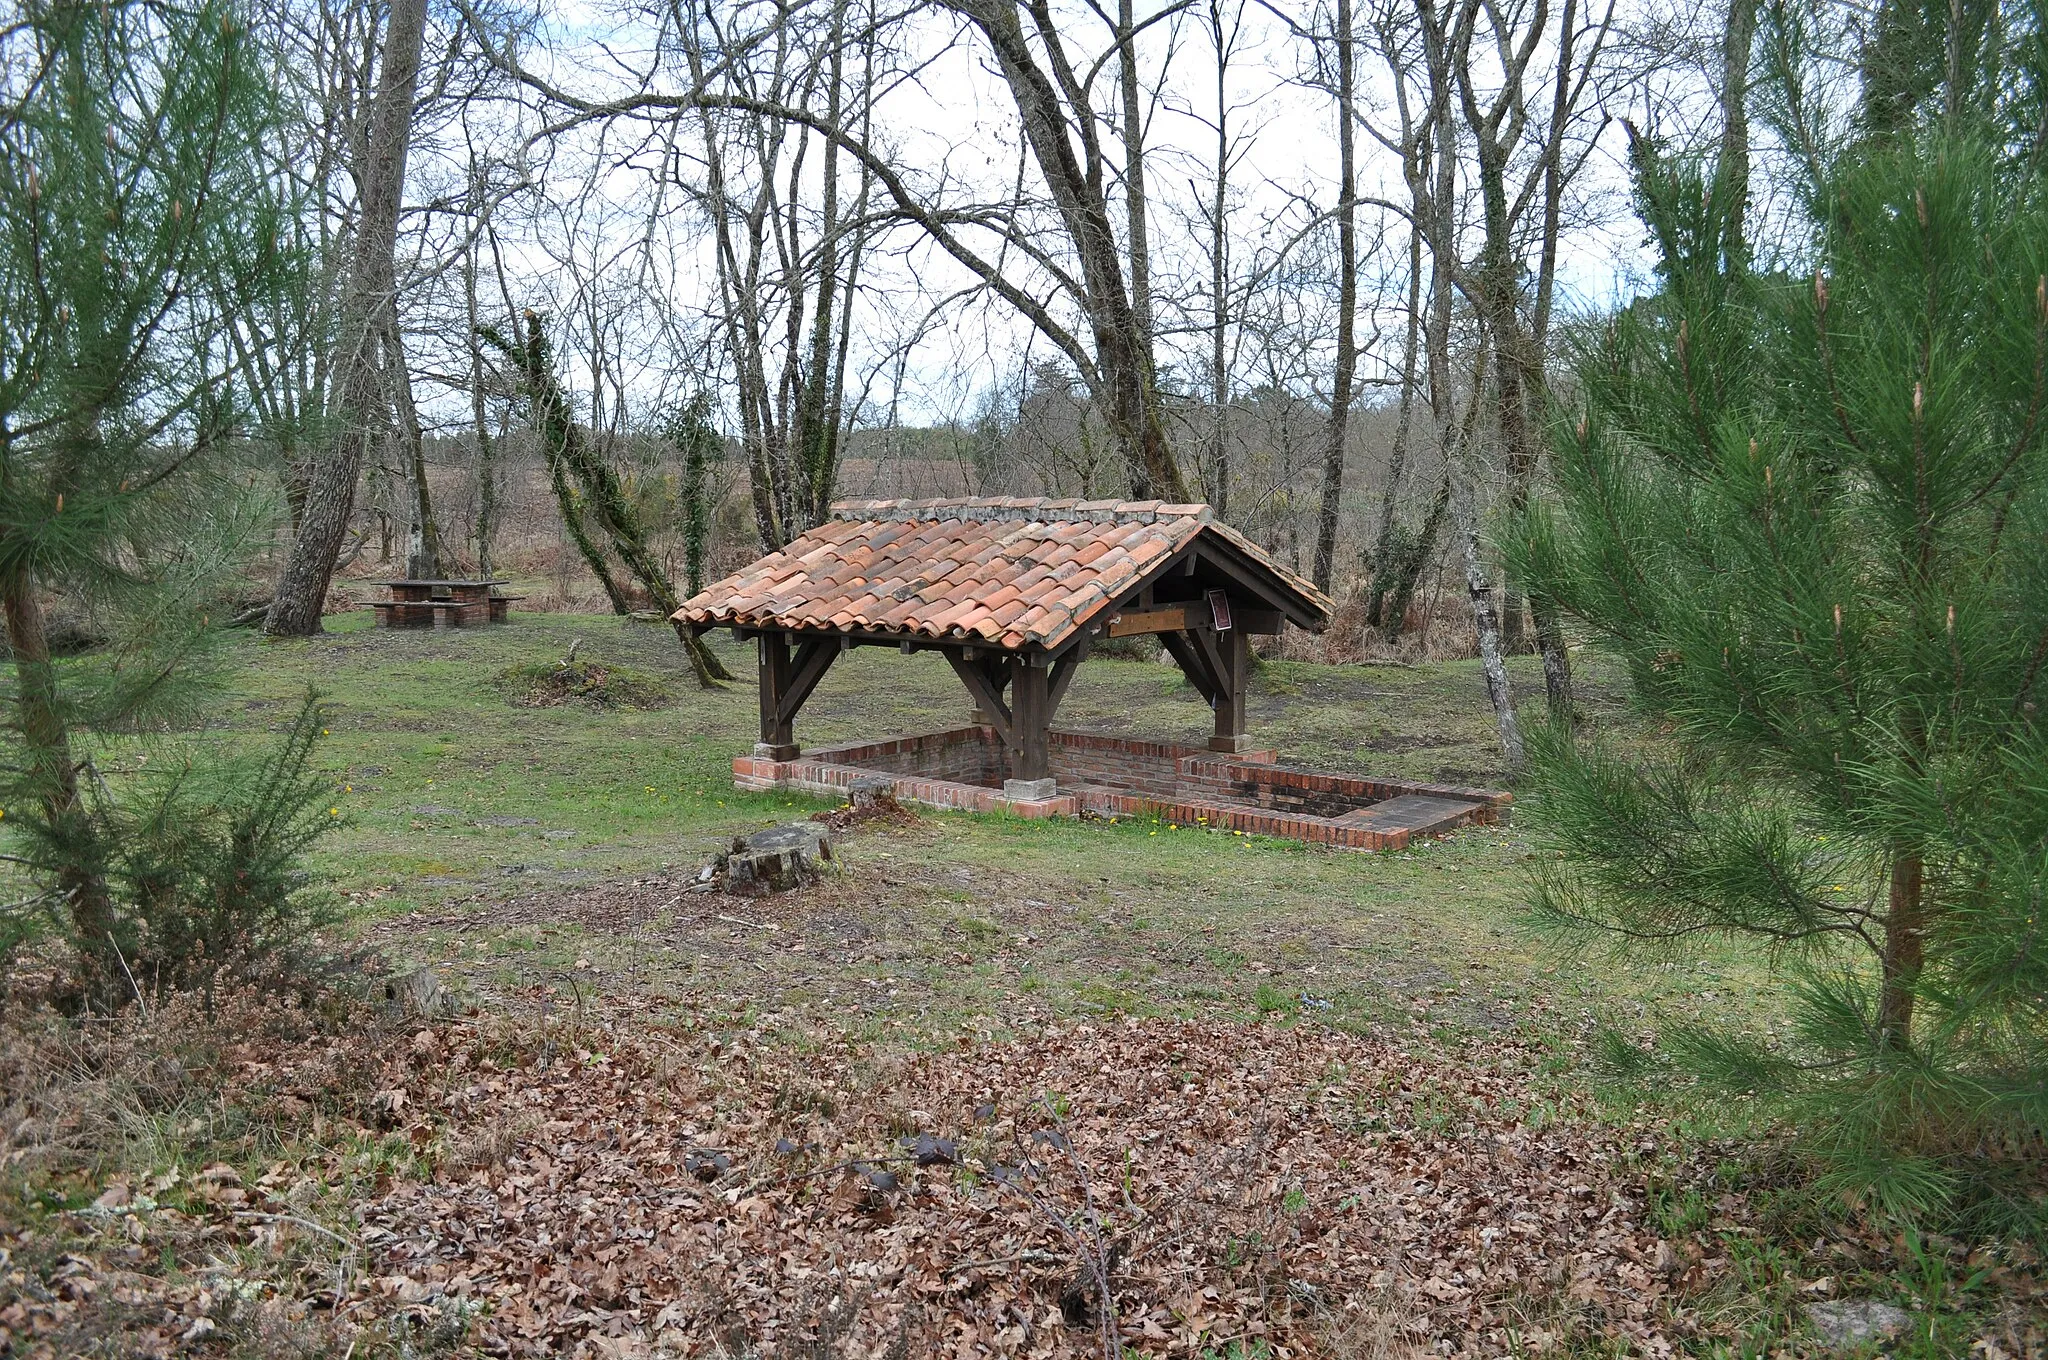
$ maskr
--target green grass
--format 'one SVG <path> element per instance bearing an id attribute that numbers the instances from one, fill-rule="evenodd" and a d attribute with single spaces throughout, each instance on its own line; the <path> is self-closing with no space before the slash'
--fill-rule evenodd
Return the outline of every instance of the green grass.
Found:
<path id="1" fill-rule="evenodd" d="M 1396 854 L 1368 855 L 1147 822 L 1032 821 L 1000 815 L 931 814 L 907 831 L 855 835 L 843 849 L 844 875 L 802 898 L 761 905 L 759 922 L 723 920 L 665 889 L 621 886 L 692 871 L 734 835 L 827 806 L 811 797 L 736 792 L 729 762 L 755 739 L 750 650 L 713 639 L 742 683 L 711 693 L 692 684 L 669 629 L 607 616 L 516 615 L 509 626 L 451 632 L 373 630 L 367 612 L 331 619 L 327 636 L 286 642 L 239 635 L 240 672 L 204 731 L 114 744 L 101 763 L 116 773 L 204 746 L 250 744 L 287 721 L 308 684 L 325 693 L 333 714 L 317 759 L 334 780 L 337 829 L 312 867 L 353 901 L 349 930 L 401 960 L 443 964 L 449 979 L 486 994 L 560 981 L 730 995 L 852 1017 L 879 1032 L 1008 1031 L 1022 1015 L 1187 1012 L 1308 1014 L 1342 1023 L 1395 1018 L 1450 1037 L 1533 1023 L 1552 1038 L 1604 1021 L 1638 1028 L 1658 1010 L 1771 1013 L 1755 963 L 1732 950 L 1636 971 L 1562 954 L 1525 928 L 1529 844 L 1513 828 L 1472 831 Z M 1254 678 L 1251 729 L 1288 759 L 1332 769 L 1471 785 L 1505 782 L 1480 677 L 1471 663 L 1409 668 L 1269 663 Z M 957 725 L 969 702 L 939 657 L 863 648 L 836 663 L 799 719 L 798 739 L 808 745 Z M 1199 741 L 1211 715 L 1175 669 L 1154 662 L 1096 659 L 1081 670 L 1058 718 L 1063 727 Z M 646 710 L 575 703 L 525 708 L 497 677 L 549 669 L 577 642 L 579 659 L 664 686 L 674 701 Z M 1594 723 L 1626 723 L 1619 678 L 1587 656 L 1581 659 L 1582 703 Z M 1541 690 L 1534 664 L 1516 663 L 1517 682 L 1531 699 Z"/>

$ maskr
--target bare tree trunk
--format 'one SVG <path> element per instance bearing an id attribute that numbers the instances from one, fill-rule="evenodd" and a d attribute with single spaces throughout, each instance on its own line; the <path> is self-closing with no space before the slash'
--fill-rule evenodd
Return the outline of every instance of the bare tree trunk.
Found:
<path id="1" fill-rule="evenodd" d="M 1451 494 L 1451 472 L 1447 464 L 1420 528 L 1412 538 L 1405 538 L 1398 554 L 1390 547 L 1384 571 L 1385 594 L 1374 602 L 1381 614 L 1383 635 L 1391 642 L 1405 629 L 1405 617 L 1424 570 L 1434 555 Z M 1381 579 L 1376 571 L 1376 583 Z"/>
<path id="2" fill-rule="evenodd" d="M 1527 359 L 1519 309 L 1519 292 L 1506 185 L 1506 147 L 1483 131 L 1476 139 L 1476 167 L 1481 193 L 1484 234 L 1478 279 L 1481 319 L 1491 334 L 1495 358 L 1493 377 L 1497 428 L 1505 465 L 1509 514 L 1517 515 L 1526 507 L 1536 464 L 1536 452 L 1529 427 L 1525 383 Z M 1501 591 L 1502 644 L 1511 654 L 1524 651 L 1522 599 L 1511 581 Z M 1473 124 L 1483 122 L 1474 112 Z"/>
<path id="3" fill-rule="evenodd" d="M 356 484 L 375 422 L 388 403 L 389 390 L 376 362 L 381 321 L 395 298 L 394 254 L 426 15 L 425 0 L 391 0 L 377 95 L 358 188 L 360 212 L 340 331 L 338 438 L 332 453 L 319 463 L 308 483 L 300 530 L 278 582 L 264 628 L 268 634 L 304 636 L 319 632 L 325 598 L 353 510 Z"/>
<path id="4" fill-rule="evenodd" d="M 1544 156 L 1544 204 L 1537 288 L 1525 355 L 1525 389 L 1539 408 L 1547 401 L 1547 337 L 1552 307 L 1561 222 L 1561 203 L 1565 180 L 1563 135 L 1572 111 L 1574 89 L 1575 0 L 1566 0 L 1560 31 L 1558 63 L 1553 91 L 1551 123 Z M 1576 720 L 1569 652 L 1557 606 L 1545 597 L 1531 600 L 1545 680 L 1549 716 L 1568 731 Z"/>
<path id="5" fill-rule="evenodd" d="M 1145 361 L 1149 373 L 1152 369 L 1151 341 L 1154 324 L 1149 272 L 1148 202 L 1144 153 L 1144 132 L 1136 56 L 1135 25 L 1132 0 L 1119 0 L 1117 35 L 1124 152 L 1124 176 L 1132 306 L 1139 332 L 1145 337 Z"/>
<path id="6" fill-rule="evenodd" d="M 1473 144 L 1483 215 L 1483 248 L 1472 295 L 1484 325 L 1491 331 L 1496 354 L 1494 379 L 1510 519 L 1519 521 L 1528 506 L 1541 452 L 1533 421 L 1544 400 L 1547 332 L 1566 170 L 1564 140 L 1576 103 L 1586 88 L 1585 75 L 1600 50 L 1608 24 L 1603 20 L 1582 63 L 1576 56 L 1578 0 L 1563 0 L 1555 46 L 1557 62 L 1549 124 L 1540 157 L 1543 212 L 1537 292 L 1527 325 L 1523 320 L 1517 222 L 1534 184 L 1512 193 L 1506 179 L 1509 160 L 1530 122 L 1522 77 L 1540 46 L 1548 20 L 1548 4 L 1538 2 L 1519 35 L 1512 15 L 1488 6 L 1486 12 L 1504 73 L 1499 89 L 1482 110 L 1468 61 L 1458 66 L 1460 94 Z M 1572 712 L 1568 653 L 1553 605 L 1539 598 L 1534 603 L 1551 713 L 1568 722 Z M 1523 651 L 1523 608 L 1514 582 L 1503 593 L 1503 643 L 1511 653 Z"/>
<path id="7" fill-rule="evenodd" d="M 316 632 L 356 499 L 356 479 L 362 470 L 362 457 L 389 407 L 389 388 L 377 364 L 379 329 L 398 292 L 392 263 L 397 244 L 397 215 L 406 185 L 406 151 L 412 135 L 412 101 L 420 83 L 420 46 L 426 34 L 426 0 L 392 0 L 365 162 L 357 179 L 360 208 L 340 333 L 338 435 L 333 451 L 314 468 L 305 493 L 305 512 L 264 623 L 264 633 L 304 637 Z"/>
<path id="8" fill-rule="evenodd" d="M 1505 666 L 1505 654 L 1493 586 L 1487 576 L 1481 554 L 1476 511 L 1468 478 L 1460 472 L 1453 472 L 1451 498 L 1487 692 L 1496 716 L 1497 734 L 1511 775 L 1520 773 L 1526 756 L 1510 682 Z"/>
<path id="9" fill-rule="evenodd" d="M 395 437 L 403 453 L 407 487 L 408 535 L 406 574 L 413 579 L 438 579 L 444 574 L 439 529 L 435 519 L 424 461 L 423 431 L 412 393 L 410 372 L 398 327 L 395 306 L 388 314 L 382 343 L 385 370 L 390 380 Z"/>
<path id="10" fill-rule="evenodd" d="M 113 988 L 112 932 L 115 922 L 112 898 L 100 861 L 91 815 L 81 795 L 76 763 L 69 740 L 40 604 L 32 577 L 24 565 L 0 574 L 0 597 L 15 674 L 15 702 L 26 762 L 40 786 L 41 811 L 50 836 L 64 848 L 55 886 L 65 901 L 80 955 L 81 981 L 97 999 L 105 999 Z"/>
<path id="11" fill-rule="evenodd" d="M 1723 124 L 1715 171 L 1716 186 L 1725 197 L 1727 216 L 1724 223 L 1723 258 L 1730 271 L 1747 268 L 1748 254 L 1745 232 L 1749 174 L 1749 142 L 1747 114 L 1750 62 L 1756 24 L 1756 0 L 1730 0 L 1722 56 L 1721 89 Z"/>
<path id="12" fill-rule="evenodd" d="M 1457 181 L 1459 146 L 1452 105 L 1456 72 L 1464 61 L 1477 4 L 1464 0 L 1455 29 L 1446 32 L 1434 8 L 1421 8 L 1430 98 L 1422 149 L 1408 172 L 1417 230 L 1422 233 L 1430 253 L 1430 279 L 1422 326 L 1430 411 L 1443 466 L 1443 482 L 1431 516 L 1439 522 L 1445 506 L 1454 506 L 1481 401 L 1488 346 L 1483 327 L 1476 341 L 1473 370 L 1461 416 L 1450 353 L 1457 242 Z M 1488 594 L 1486 615 L 1475 614 L 1482 656 L 1490 645 L 1498 652 L 1498 618 Z M 1489 684 L 1498 720 L 1519 736 L 1510 690 Z M 1403 573 L 1417 571 L 1427 559 L 1428 546 L 1419 542 Z M 1404 607 L 1385 621 L 1386 636 L 1397 636 L 1405 613 Z M 1462 540 L 1465 524 L 1457 525 Z"/>
<path id="13" fill-rule="evenodd" d="M 1369 563 L 1372 583 L 1366 610 L 1366 626 L 1382 628 L 1389 640 L 1399 634 L 1405 612 L 1405 600 L 1388 615 L 1383 607 L 1394 584 L 1390 553 L 1395 527 L 1399 493 L 1406 469 L 1417 384 L 1421 321 L 1422 230 L 1412 226 L 1410 234 L 1406 334 L 1404 344 L 1396 422 Z M 1447 489 L 1439 495 L 1439 502 L 1447 498 Z"/>
<path id="14" fill-rule="evenodd" d="M 527 313 L 525 335 L 515 342 L 498 335 L 493 341 L 519 368 L 535 434 L 546 452 L 563 524 L 620 616 L 632 612 L 624 587 L 625 577 L 638 582 L 660 614 L 672 622 L 701 687 L 716 688 L 724 670 L 692 630 L 672 618 L 681 604 L 665 569 L 648 544 L 647 535 L 614 469 L 588 442 L 572 418 L 567 397 L 552 366 L 552 356 L 538 314 Z"/>
<path id="15" fill-rule="evenodd" d="M 1509 513 L 1517 516 L 1527 504 L 1537 458 L 1529 430 L 1526 383 L 1529 360 L 1520 307 L 1519 263 L 1507 175 L 1509 161 L 1528 119 L 1522 78 L 1547 15 L 1547 6 L 1539 0 L 1526 34 L 1516 37 L 1503 26 L 1505 21 L 1489 9 L 1504 68 L 1500 87 L 1483 109 L 1468 56 L 1461 56 L 1457 69 L 1460 96 L 1473 146 L 1475 175 L 1482 208 L 1482 245 L 1472 293 L 1481 322 L 1490 333 L 1495 353 L 1494 377 L 1498 433 L 1505 467 Z M 1503 643 L 1510 652 L 1524 651 L 1523 606 L 1515 581 L 1504 583 L 1501 613 Z M 1565 33 L 1570 31 L 1571 0 L 1567 0 Z"/>
<path id="16" fill-rule="evenodd" d="M 810 346 L 796 435 L 804 466 L 804 530 L 826 520 L 836 481 L 840 411 L 834 408 L 834 324 L 840 312 L 834 295 L 838 285 L 840 232 L 839 171 L 840 145 L 836 138 L 825 138 L 816 271 L 818 287 L 813 310 Z M 844 83 L 843 41 L 846 0 L 838 0 L 834 6 L 827 74 L 827 119 L 836 128 L 842 115 Z"/>
<path id="17" fill-rule="evenodd" d="M 948 6 L 971 21 L 989 41 L 1020 114 L 1026 139 L 1081 263 L 1082 304 L 1094 339 L 1096 375 L 1092 383 L 1118 446 L 1132 496 L 1186 502 L 1189 492 L 1167 441 L 1150 359 L 1151 345 L 1136 308 L 1104 194 L 1103 159 L 1096 131 L 1096 118 L 1078 74 L 1069 65 L 1048 0 L 1033 0 L 1030 10 L 1038 37 L 1049 55 L 1051 71 L 1040 67 L 1013 0 L 947 0 Z M 1082 142 L 1078 153 L 1069 132 Z"/>
<path id="18" fill-rule="evenodd" d="M 482 321 L 477 292 L 479 270 L 476 247 L 473 241 L 464 258 L 463 277 L 470 365 L 470 403 L 475 446 L 478 505 L 475 532 L 478 577 L 488 580 L 495 576 L 494 541 L 498 527 L 496 454 L 489 428 L 485 388 L 485 368 L 479 331 Z"/>
<path id="19" fill-rule="evenodd" d="M 870 234 L 870 208 L 875 181 L 872 167 L 862 160 L 858 191 L 851 216 L 855 225 L 851 248 L 846 258 L 828 406 L 831 415 L 829 461 L 833 479 L 819 505 L 820 522 L 830 514 L 830 502 L 835 494 L 838 462 L 847 424 L 853 414 L 848 408 L 846 380 L 850 349 L 855 325 L 854 309 Z M 871 139 L 876 47 L 876 35 L 870 26 L 862 34 L 861 119 L 860 137 L 864 144 Z M 898 387 L 909 352 L 906 346 L 898 360 Z M 730 678 L 706 650 L 706 656 L 721 678 Z"/>
<path id="20" fill-rule="evenodd" d="M 1324 461 L 1313 572 L 1314 584 L 1327 593 L 1331 589 L 1346 451 L 1348 422 L 1357 357 L 1355 324 L 1357 304 L 1356 192 L 1354 135 L 1355 51 L 1351 0 L 1336 0 L 1337 107 L 1340 181 L 1337 222 L 1339 280 L 1335 367 Z"/>
<path id="21" fill-rule="evenodd" d="M 1925 926 L 1923 861 L 1915 850 L 1902 844 L 1894 850 L 1890 871 L 1889 899 L 1881 957 L 1881 978 L 1878 1025 L 1887 1047 L 1905 1049 L 1910 1043 L 1915 1001 L 1915 989 L 1922 962 Z"/>
<path id="22" fill-rule="evenodd" d="M 1231 475 L 1228 439 L 1230 388 L 1227 342 L 1230 314 L 1228 289 L 1229 239 L 1226 218 L 1230 165 L 1229 114 L 1227 83 L 1229 49 L 1225 32 L 1222 0 L 1210 0 L 1208 15 L 1216 58 L 1215 91 L 1217 104 L 1215 173 L 1209 219 L 1212 310 L 1210 358 L 1211 446 L 1205 495 L 1220 516 L 1228 511 Z"/>

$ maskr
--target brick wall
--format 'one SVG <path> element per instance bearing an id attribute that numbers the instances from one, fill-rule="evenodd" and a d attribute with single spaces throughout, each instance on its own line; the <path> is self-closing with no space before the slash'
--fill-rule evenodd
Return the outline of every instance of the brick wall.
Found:
<path id="1" fill-rule="evenodd" d="M 1456 826 L 1503 821 L 1510 796 L 1496 791 L 1383 780 L 1280 767 L 1272 751 L 1224 755 L 1193 746 L 1053 731 L 1050 756 L 1061 796 L 1036 802 L 1011 802 L 1000 793 L 1005 754 L 990 727 L 965 727 L 942 732 L 820 749 L 783 763 L 746 756 L 734 760 L 735 785 L 748 789 L 794 789 L 841 797 L 857 779 L 890 775 L 896 798 L 935 807 L 1030 816 L 1158 817 L 1180 823 L 1367 850 L 1398 849 L 1416 835 L 1434 835 Z M 1420 825 L 1397 824 L 1390 808 L 1386 825 L 1374 826 L 1370 807 L 1412 794 L 1440 800 L 1453 806 L 1403 805 Z"/>
<path id="2" fill-rule="evenodd" d="M 972 726 L 878 742 L 843 745 L 809 752 L 805 758 L 812 762 L 860 767 L 865 770 L 901 775 L 918 775 L 999 790 L 1006 774 L 1006 753 L 991 728 Z"/>

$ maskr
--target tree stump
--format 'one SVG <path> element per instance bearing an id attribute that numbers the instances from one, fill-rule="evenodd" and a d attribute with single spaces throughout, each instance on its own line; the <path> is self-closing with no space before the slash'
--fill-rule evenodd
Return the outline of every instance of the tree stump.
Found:
<path id="1" fill-rule="evenodd" d="M 881 775 L 864 775 L 855 779 L 849 790 L 849 804 L 857 816 L 892 811 L 895 803 L 894 793 L 895 779 Z"/>
<path id="2" fill-rule="evenodd" d="M 457 1010 L 456 999 L 442 985 L 432 969 L 423 967 L 406 974 L 386 979 L 383 985 L 385 1012 L 396 1019 L 432 1019 L 452 1016 Z"/>
<path id="3" fill-rule="evenodd" d="M 722 867 L 726 890 L 737 895 L 760 895 L 789 891 L 816 881 L 832 860 L 831 838 L 827 828 L 811 821 L 780 825 L 745 837 L 736 837 Z"/>

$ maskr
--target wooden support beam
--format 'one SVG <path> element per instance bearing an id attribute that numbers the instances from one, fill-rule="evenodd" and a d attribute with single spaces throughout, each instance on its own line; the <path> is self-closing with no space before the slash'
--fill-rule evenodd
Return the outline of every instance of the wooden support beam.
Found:
<path id="1" fill-rule="evenodd" d="M 1006 748 L 1010 746 L 1013 721 L 1011 709 L 1002 696 L 1008 677 L 1003 671 L 1006 662 L 967 661 L 959 649 L 947 648 L 944 655 L 973 698 L 977 709 L 995 729 Z"/>
<path id="2" fill-rule="evenodd" d="M 789 693 L 794 665 L 786 633 L 762 632 L 757 635 L 759 696 L 759 739 L 755 752 L 757 756 L 780 761 L 794 759 L 800 752 L 793 739 L 793 711 L 785 712 L 783 698 Z"/>
<path id="3" fill-rule="evenodd" d="M 1051 778 L 1049 751 L 1049 729 L 1053 706 L 1050 667 L 1032 664 L 1033 658 L 1017 657 L 1011 663 L 1013 717 L 1011 733 L 1009 781 L 1037 781 Z"/>
<path id="4" fill-rule="evenodd" d="M 1277 610 L 1256 609 L 1245 607 L 1234 607 L 1237 628 L 1247 633 L 1262 636 L 1277 636 L 1283 631 L 1285 616 Z"/>
<path id="5" fill-rule="evenodd" d="M 800 753 L 793 736 L 793 720 L 842 649 L 838 638 L 830 636 L 806 637 L 792 653 L 790 634 L 775 632 L 758 633 L 760 729 L 756 754 L 776 760 L 792 760 Z"/>
<path id="6" fill-rule="evenodd" d="M 1103 629 L 1108 637 L 1117 637 L 1208 629 L 1215 626 L 1213 606 L 1205 600 L 1141 608 L 1127 608 L 1109 618 Z M 1228 604 L 1235 629 L 1258 635 L 1278 635 L 1282 630 L 1286 617 L 1278 611 L 1253 607 L 1232 599 Z"/>
<path id="7" fill-rule="evenodd" d="M 978 659 L 968 660 L 968 648 L 944 648 L 948 661 L 974 701 L 981 720 L 994 729 L 1006 755 L 1006 786 L 1030 787 L 1032 792 L 1015 795 L 1033 798 L 1051 796 L 1050 723 L 1083 658 L 1083 648 L 1077 645 L 1052 658 L 1041 654 L 1004 653 L 988 647 L 976 648 Z"/>
<path id="8" fill-rule="evenodd" d="M 1086 659 L 1087 643 L 1085 637 L 1081 643 L 1071 648 L 1055 659 L 1049 673 L 1049 703 L 1047 715 L 1048 723 L 1061 702 L 1080 663 Z"/>
<path id="9" fill-rule="evenodd" d="M 1228 635 L 1197 630 L 1185 634 L 1189 646 L 1201 659 L 1211 679 L 1215 693 L 1210 696 L 1212 707 L 1216 701 L 1216 695 L 1224 693 L 1228 688 L 1230 677 Z"/>
<path id="10" fill-rule="evenodd" d="M 1186 632 L 1160 634 L 1161 642 L 1189 680 L 1213 708 L 1220 683 L 1211 668 L 1208 660 Z"/>
<path id="11" fill-rule="evenodd" d="M 778 716 L 791 728 L 796 714 L 811 695 L 841 650 L 836 640 L 828 636 L 807 639 L 802 644 L 791 664 L 790 673 L 783 692 L 780 696 Z"/>
<path id="12" fill-rule="evenodd" d="M 1205 604 L 1187 603 L 1142 610 L 1129 610 L 1112 617 L 1107 626 L 1108 637 L 1120 637 L 1144 634 L 1182 632 L 1207 620 L 1209 610 Z"/>
<path id="13" fill-rule="evenodd" d="M 1201 645 L 1211 653 L 1211 661 L 1217 670 L 1220 682 L 1217 695 L 1212 704 L 1214 712 L 1214 730 L 1209 745 L 1212 750 L 1235 753 L 1246 749 L 1248 744 L 1246 704 L 1250 671 L 1250 637 L 1241 630 L 1234 629 L 1228 632 L 1201 635 Z"/>

